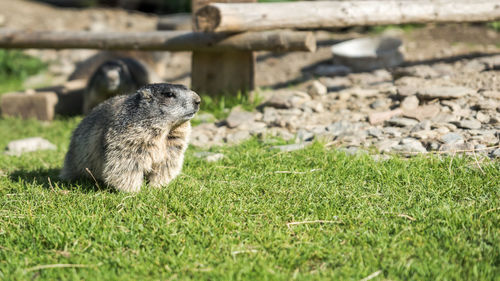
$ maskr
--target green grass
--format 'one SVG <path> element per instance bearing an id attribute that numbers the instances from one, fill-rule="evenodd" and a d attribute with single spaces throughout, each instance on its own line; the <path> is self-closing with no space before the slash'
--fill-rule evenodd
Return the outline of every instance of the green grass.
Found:
<path id="1" fill-rule="evenodd" d="M 0 49 L 0 94 L 11 91 L 22 89 L 24 80 L 29 76 L 36 74 L 46 69 L 47 65 L 38 59 L 25 54 L 20 51 Z"/>
<path id="2" fill-rule="evenodd" d="M 207 163 L 193 156 L 194 149 L 189 147 L 182 175 L 163 190 L 151 190 L 146 187 L 139 194 L 126 194 L 98 188 L 91 182 L 63 183 L 57 179 L 72 130 L 81 118 L 57 119 L 50 124 L 14 119 L 0 119 L 0 146 L 5 146 L 10 140 L 41 135 L 57 145 L 57 150 L 28 153 L 20 157 L 0 155 L 0 280 L 303 280 L 359 280 L 375 272 L 381 271 L 373 280 L 500 280 L 500 162 L 484 161 L 479 170 L 473 160 L 459 157 L 451 158 L 419 157 L 408 160 L 398 158 L 376 163 L 368 156 L 350 156 L 325 148 L 318 143 L 302 151 L 280 153 L 269 149 L 270 145 L 253 139 L 239 146 L 211 149 L 227 155 L 221 162 Z M 54 268 L 38 269 L 34 267 L 54 264 L 71 264 L 85 267 Z M 288 222 L 323 220 L 330 222 L 293 225 L 287 227 Z"/>

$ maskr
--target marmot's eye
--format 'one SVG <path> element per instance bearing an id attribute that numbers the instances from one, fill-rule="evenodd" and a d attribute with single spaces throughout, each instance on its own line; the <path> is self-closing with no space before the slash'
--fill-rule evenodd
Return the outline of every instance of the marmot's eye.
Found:
<path id="1" fill-rule="evenodd" d="M 166 97 L 171 98 L 175 98 L 176 97 L 175 93 L 171 92 L 166 92 L 165 95 Z"/>

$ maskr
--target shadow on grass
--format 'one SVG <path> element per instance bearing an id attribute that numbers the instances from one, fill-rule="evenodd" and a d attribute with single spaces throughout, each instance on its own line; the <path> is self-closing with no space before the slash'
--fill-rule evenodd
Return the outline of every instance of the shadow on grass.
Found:
<path id="1" fill-rule="evenodd" d="M 11 181 L 17 181 L 22 180 L 23 182 L 40 185 L 44 188 L 52 190 L 54 189 L 71 191 L 75 191 L 87 193 L 100 191 L 115 192 L 114 189 L 108 187 L 103 182 L 99 181 L 97 183 L 92 179 L 83 178 L 70 182 L 59 179 L 59 169 L 49 169 L 27 170 L 21 169 L 15 171 L 8 176 Z"/>

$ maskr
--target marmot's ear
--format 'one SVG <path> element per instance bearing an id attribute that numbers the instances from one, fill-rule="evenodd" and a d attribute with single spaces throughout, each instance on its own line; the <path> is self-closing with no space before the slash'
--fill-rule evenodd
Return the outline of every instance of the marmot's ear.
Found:
<path id="1" fill-rule="evenodd" d="M 152 94 L 151 90 L 146 88 L 147 89 L 141 89 L 140 91 L 140 95 L 145 99 L 150 99 L 152 98 Z"/>

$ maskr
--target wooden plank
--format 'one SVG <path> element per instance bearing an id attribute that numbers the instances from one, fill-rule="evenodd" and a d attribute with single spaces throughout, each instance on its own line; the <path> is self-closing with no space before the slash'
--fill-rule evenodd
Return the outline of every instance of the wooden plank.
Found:
<path id="1" fill-rule="evenodd" d="M 3 30 L 0 33 L 0 48 L 32 48 L 71 49 L 93 49 L 116 50 L 138 50 L 151 51 L 155 50 L 176 51 L 226 51 L 235 50 L 248 51 L 252 50 L 297 51 L 315 51 L 316 44 L 313 34 L 309 32 L 285 31 L 277 31 L 255 32 L 235 34 L 222 34 L 176 31 L 132 32 L 107 32 L 99 33 L 80 31 L 82 32 L 42 32 Z"/>
<path id="2" fill-rule="evenodd" d="M 385 1 L 377 0 L 352 0 L 350 1 L 322 1 L 270 3 L 214 3 L 204 7 L 197 12 L 194 19 L 195 30 L 201 31 L 224 32 L 234 32 L 262 30 L 285 28 L 322 28 L 392 24 L 442 22 L 479 22 L 500 20 L 500 2 L 496 0 L 430 0 L 424 1 L 390 0 Z"/>

